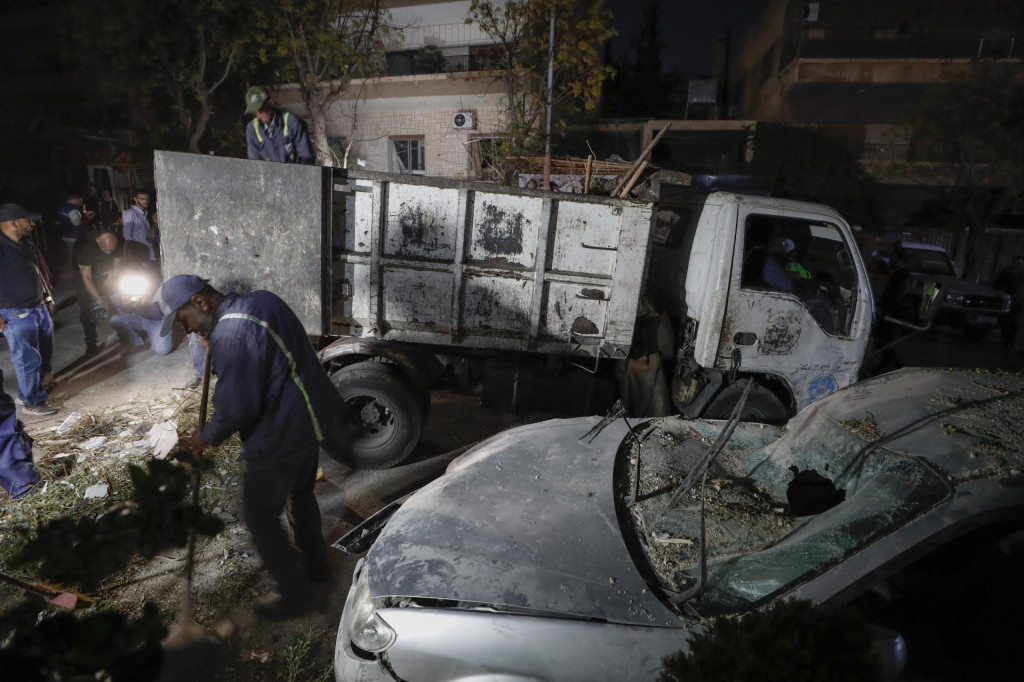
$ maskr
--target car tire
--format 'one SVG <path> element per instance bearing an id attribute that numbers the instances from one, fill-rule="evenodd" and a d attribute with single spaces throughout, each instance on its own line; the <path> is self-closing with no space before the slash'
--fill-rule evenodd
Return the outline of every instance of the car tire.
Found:
<path id="1" fill-rule="evenodd" d="M 776 395 L 768 389 L 755 383 L 748 396 L 740 416 L 741 421 L 752 421 L 770 424 L 784 424 L 789 416 L 785 407 Z M 739 381 L 724 388 L 711 402 L 700 416 L 704 418 L 717 419 L 728 419 L 733 409 L 741 397 L 746 386 L 746 382 Z"/>
<path id="2" fill-rule="evenodd" d="M 353 411 L 353 438 L 350 455 L 351 465 L 359 469 L 385 469 L 396 465 L 405 460 L 415 447 L 421 434 L 424 420 L 424 403 L 421 397 L 394 365 L 382 362 L 365 361 L 343 367 L 331 374 L 331 379 L 341 396 Z"/>

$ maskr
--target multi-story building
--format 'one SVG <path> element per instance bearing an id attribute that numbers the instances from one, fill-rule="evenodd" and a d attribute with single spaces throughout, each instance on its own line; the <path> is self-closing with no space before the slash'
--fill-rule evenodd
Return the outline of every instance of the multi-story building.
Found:
<path id="1" fill-rule="evenodd" d="M 966 69 L 974 58 L 988 58 L 1019 61 L 1024 53 L 1024 4 L 1002 0 L 823 0 L 815 3 L 802 0 L 771 0 L 739 49 L 730 69 L 730 117 L 762 121 L 815 125 L 846 145 L 868 171 L 885 184 L 882 190 L 888 221 L 894 223 L 936 192 L 934 187 L 923 187 L 893 173 L 893 167 L 928 156 L 905 122 L 927 87 L 944 77 Z"/>
<path id="2" fill-rule="evenodd" d="M 393 41 L 386 45 L 388 70 L 383 77 L 352 80 L 344 97 L 329 110 L 328 134 L 340 161 L 347 151 L 349 167 L 447 177 L 477 177 L 486 160 L 489 142 L 501 128 L 506 105 L 501 72 L 488 70 L 495 43 L 474 23 L 468 23 L 470 0 L 393 0 L 384 2 L 391 15 L 390 23 L 398 29 Z M 298 104 L 297 90 L 290 96 L 286 85 L 279 89 L 283 105 Z"/>

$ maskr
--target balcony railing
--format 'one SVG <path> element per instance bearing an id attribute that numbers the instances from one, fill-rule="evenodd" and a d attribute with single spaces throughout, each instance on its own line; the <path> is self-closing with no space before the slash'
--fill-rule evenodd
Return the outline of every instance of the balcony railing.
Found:
<path id="1" fill-rule="evenodd" d="M 939 39 L 919 38 L 889 39 L 856 39 L 833 37 L 835 31 L 829 30 L 823 39 L 818 40 L 805 38 L 786 42 L 780 64 L 785 65 L 795 58 L 871 59 L 922 59 L 1021 58 L 1024 40 L 1009 38 L 992 39 L 988 38 Z"/>
<path id="2" fill-rule="evenodd" d="M 395 47 L 414 48 L 432 45 L 438 46 L 459 45 L 474 45 L 489 44 L 494 42 L 475 24 L 454 23 L 444 24 L 405 27 L 400 29 Z"/>
<path id="3" fill-rule="evenodd" d="M 485 70 L 492 67 L 494 61 L 489 54 L 485 53 L 464 55 L 442 55 L 437 50 L 427 50 L 394 52 L 387 54 L 387 73 L 391 76 L 397 76 L 448 73 L 456 73 Z"/>

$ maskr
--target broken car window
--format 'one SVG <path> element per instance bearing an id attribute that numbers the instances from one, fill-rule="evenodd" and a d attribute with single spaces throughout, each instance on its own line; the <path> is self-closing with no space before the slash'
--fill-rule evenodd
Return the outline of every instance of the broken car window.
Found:
<path id="1" fill-rule="evenodd" d="M 824 422 L 812 433 L 764 444 L 741 430 L 712 467 L 704 493 L 706 531 L 708 544 L 708 579 L 706 591 L 688 603 L 702 616 L 744 612 L 778 593 L 806 581 L 931 508 L 949 495 L 950 487 L 940 474 L 919 459 L 880 448 L 863 455 L 866 442 L 834 422 Z M 658 428 L 644 445 L 639 502 L 631 508 L 632 520 L 651 567 L 669 592 L 683 592 L 699 580 L 699 551 L 702 497 L 699 485 L 675 508 L 663 513 L 668 499 L 715 436 L 720 425 L 707 424 L 682 426 L 661 420 Z M 793 469 L 816 472 L 834 483 L 842 501 L 823 512 L 805 517 L 794 517 L 786 492 L 794 477 Z"/>

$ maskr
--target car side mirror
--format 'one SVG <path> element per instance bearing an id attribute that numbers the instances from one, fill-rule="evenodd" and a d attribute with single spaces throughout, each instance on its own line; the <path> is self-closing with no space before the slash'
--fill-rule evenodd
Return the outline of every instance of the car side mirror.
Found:
<path id="1" fill-rule="evenodd" d="M 887 627 L 869 623 L 868 630 L 871 641 L 871 647 L 872 653 L 879 662 L 880 679 L 887 682 L 898 679 L 906 666 L 907 656 L 906 644 L 901 634 L 897 631 Z"/>

